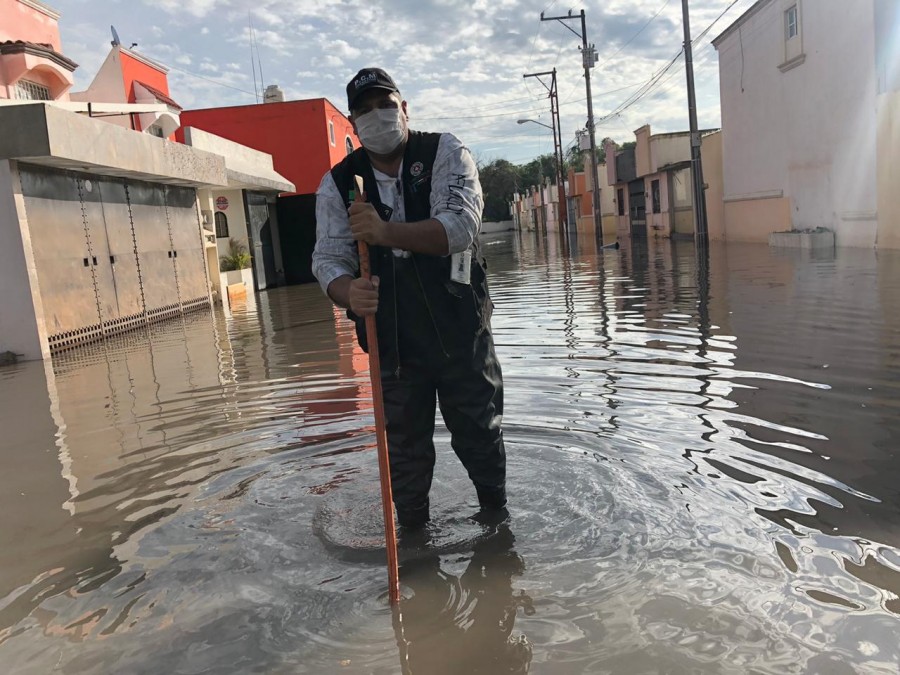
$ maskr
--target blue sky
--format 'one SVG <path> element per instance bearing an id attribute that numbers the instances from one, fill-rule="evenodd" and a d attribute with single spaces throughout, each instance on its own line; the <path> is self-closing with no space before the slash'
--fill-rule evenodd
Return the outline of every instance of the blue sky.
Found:
<path id="1" fill-rule="evenodd" d="M 64 52 L 79 63 L 75 90 L 86 88 L 109 49 L 109 25 L 114 24 L 125 47 L 138 42 L 136 50 L 169 66 L 171 95 L 186 108 L 254 103 L 248 24 L 253 23 L 265 84 L 279 83 L 289 99 L 325 97 L 345 111 L 344 83 L 361 67 L 378 64 L 392 74 L 410 106 L 411 127 L 423 130 L 452 131 L 467 143 L 481 161 L 504 158 L 519 164 L 553 149 L 551 131 L 535 124 L 517 125 L 516 120 L 527 117 L 550 125 L 550 103 L 539 81 L 521 77 L 525 73 L 557 69 L 564 145 L 574 142 L 575 130 L 584 127 L 587 117 L 579 39 L 558 22 L 540 22 L 541 10 L 552 16 L 586 10 L 588 38 L 598 49 L 599 60 L 591 75 L 598 139 L 608 135 L 619 141 L 633 140 L 633 130 L 649 122 L 655 132 L 684 131 L 688 125 L 683 59 L 667 72 L 649 94 L 612 116 L 680 51 L 682 39 L 681 0 L 591 0 L 571 3 L 542 0 L 261 0 L 47 0 L 62 13 L 60 24 Z M 754 0 L 691 0 L 691 23 L 695 38 L 728 9 L 708 33 L 694 43 L 700 127 L 719 127 L 717 57 L 710 41 L 751 5 Z M 568 24 L 580 31 L 579 21 Z"/>

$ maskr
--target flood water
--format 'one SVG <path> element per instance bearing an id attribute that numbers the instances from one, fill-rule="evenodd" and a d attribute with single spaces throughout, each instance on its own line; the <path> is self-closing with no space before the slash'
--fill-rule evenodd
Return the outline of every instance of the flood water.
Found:
<path id="1" fill-rule="evenodd" d="M 475 523 L 476 499 L 440 425 L 431 544 L 420 542 L 402 561 L 403 604 L 395 616 L 386 602 L 386 573 L 379 554 L 356 556 L 329 543 L 317 518 L 330 503 L 377 513 L 377 476 L 366 358 L 355 348 L 351 328 L 313 285 L 260 293 L 257 306 L 229 317 L 202 313 L 60 356 L 53 364 L 27 363 L 0 370 L 0 672 L 18 673 L 897 673 L 900 664 L 900 255 L 856 249 L 816 255 L 749 245 L 713 246 L 707 262 L 698 263 L 692 243 L 668 242 L 599 253 L 590 242 L 567 246 L 523 233 L 485 240 L 495 309 L 493 330 L 506 381 L 505 431 L 509 466 L 510 519 L 501 525 Z"/>

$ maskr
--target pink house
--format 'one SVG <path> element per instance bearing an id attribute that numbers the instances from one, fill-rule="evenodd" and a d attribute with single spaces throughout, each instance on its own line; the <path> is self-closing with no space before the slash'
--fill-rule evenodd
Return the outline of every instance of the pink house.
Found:
<path id="1" fill-rule="evenodd" d="M 78 65 L 62 54 L 58 25 L 59 13 L 37 0 L 0 0 L 0 15 L 3 19 L 0 23 L 0 99 L 69 100 L 68 92 L 73 83 L 73 72 Z"/>

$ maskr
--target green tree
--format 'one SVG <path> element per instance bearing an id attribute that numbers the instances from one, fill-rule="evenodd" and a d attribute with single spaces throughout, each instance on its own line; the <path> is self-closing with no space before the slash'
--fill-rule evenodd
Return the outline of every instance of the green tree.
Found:
<path id="1" fill-rule="evenodd" d="M 479 175 L 484 197 L 484 207 L 483 218 L 487 221 L 501 221 L 506 220 L 510 217 L 509 206 L 513 194 L 518 191 L 520 185 L 517 167 L 505 159 L 498 159 L 479 167 Z"/>
<path id="2" fill-rule="evenodd" d="M 524 188 L 544 183 L 543 179 L 547 179 L 552 183 L 556 183 L 556 159 L 553 153 L 542 155 L 518 167 L 520 179 L 520 185 Z M 567 174 L 568 168 L 565 164 L 563 170 L 564 175 Z"/>
<path id="3" fill-rule="evenodd" d="M 567 158 L 569 165 L 575 167 L 576 171 L 583 171 L 584 156 L 588 151 L 579 149 L 577 145 L 570 148 Z M 603 164 L 606 160 L 606 143 L 612 139 L 605 137 L 601 140 L 597 141 L 596 154 L 598 164 Z"/>

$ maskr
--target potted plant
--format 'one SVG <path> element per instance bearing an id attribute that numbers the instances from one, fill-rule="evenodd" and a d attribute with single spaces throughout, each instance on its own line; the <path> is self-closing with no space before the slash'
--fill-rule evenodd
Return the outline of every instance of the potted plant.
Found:
<path id="1" fill-rule="evenodd" d="M 252 274 L 250 270 L 252 258 L 247 249 L 246 245 L 242 242 L 233 238 L 229 238 L 229 244 L 228 253 L 220 257 L 220 271 L 225 278 L 225 286 L 242 282 L 252 290 Z"/>

